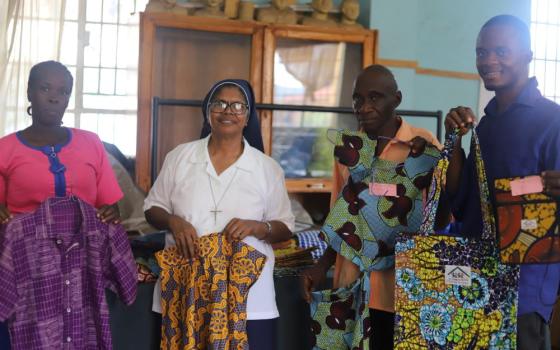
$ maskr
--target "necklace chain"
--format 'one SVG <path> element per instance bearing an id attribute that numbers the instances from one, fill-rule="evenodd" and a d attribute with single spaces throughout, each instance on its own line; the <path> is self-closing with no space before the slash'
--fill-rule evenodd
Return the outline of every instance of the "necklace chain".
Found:
<path id="1" fill-rule="evenodd" d="M 214 215 L 214 224 L 216 224 L 217 220 L 217 214 L 223 211 L 219 210 L 218 211 L 218 207 L 225 196 L 225 195 L 229 189 L 238 171 L 237 167 L 227 186 L 219 200 L 216 202 L 213 188 L 211 183 L 211 179 L 209 174 L 207 174 L 211 193 L 211 195 L 214 205 L 214 209 L 209 211 Z"/>

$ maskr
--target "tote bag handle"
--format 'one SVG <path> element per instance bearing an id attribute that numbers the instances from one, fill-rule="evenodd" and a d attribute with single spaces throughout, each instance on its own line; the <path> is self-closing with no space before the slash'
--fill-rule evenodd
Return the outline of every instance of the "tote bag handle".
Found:
<path id="1" fill-rule="evenodd" d="M 459 134 L 459 129 L 456 129 L 446 136 L 444 148 L 441 154 L 441 158 L 434 169 L 432 180 L 429 191 L 427 203 L 424 209 L 423 220 L 419 233 L 421 235 L 428 235 L 433 234 L 436 215 L 442 190 L 444 190 L 447 170 L 449 166 L 449 160 L 453 151 L 454 146 Z M 473 127 L 471 141 L 471 152 L 474 157 L 477 179 L 480 195 L 480 202 L 483 219 L 483 231 L 481 235 L 482 239 L 493 239 L 496 237 L 494 221 L 491 205 L 487 179 L 484 163 L 481 154 L 479 140 L 475 129 Z"/>

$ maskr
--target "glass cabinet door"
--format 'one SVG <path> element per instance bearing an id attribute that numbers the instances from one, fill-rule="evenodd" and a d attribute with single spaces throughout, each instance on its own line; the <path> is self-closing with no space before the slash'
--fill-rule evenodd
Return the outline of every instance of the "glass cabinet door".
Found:
<path id="1" fill-rule="evenodd" d="M 373 46 L 363 44 L 374 38 L 367 35 L 372 31 L 360 31 L 367 33 L 361 36 L 340 37 L 330 40 L 320 35 L 318 39 L 314 39 L 312 34 L 304 31 L 302 36 L 291 31 L 265 32 L 265 50 L 264 75 L 268 73 L 267 65 L 271 65 L 272 80 L 270 86 L 264 86 L 263 99 L 275 104 L 332 107 L 351 107 L 353 82 L 363 67 L 373 62 L 373 52 L 364 52 Z M 319 112 L 274 111 L 270 112 L 270 138 L 268 142 L 271 156 L 283 167 L 290 192 L 330 192 L 334 161 L 333 154 L 332 133 L 328 130 L 349 129 L 355 130 L 358 125 L 355 117 L 350 114 Z M 364 59 L 371 54 L 371 60 Z"/>
<path id="2" fill-rule="evenodd" d="M 294 40 L 282 38 L 277 41 L 277 46 L 274 58 L 274 74 L 273 103 L 277 104 L 322 106 L 328 107 L 351 106 L 352 81 L 361 69 L 361 44 L 333 43 L 303 40 Z M 327 137 L 327 131 L 331 129 L 354 129 L 358 126 L 356 120 L 352 115 L 320 112 L 274 111 L 272 122 L 272 140 L 271 155 L 282 165 L 287 178 L 327 178 L 332 175 L 333 159 L 333 146 Z"/>

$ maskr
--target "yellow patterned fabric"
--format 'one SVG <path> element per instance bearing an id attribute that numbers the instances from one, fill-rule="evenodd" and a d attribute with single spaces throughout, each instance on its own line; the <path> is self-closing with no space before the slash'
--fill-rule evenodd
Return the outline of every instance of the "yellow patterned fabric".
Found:
<path id="1" fill-rule="evenodd" d="M 265 264 L 266 256 L 248 245 L 240 241 L 228 242 L 222 234 L 213 233 L 199 238 L 196 243 L 197 258 L 190 262 L 182 257 L 175 246 L 156 253 L 156 258 L 162 270 L 160 274 L 162 295 L 162 332 L 161 349 L 175 350 L 208 349 L 248 349 L 246 329 L 246 303 L 249 289 L 258 278 Z"/>
<path id="2" fill-rule="evenodd" d="M 511 191 L 511 181 L 520 179 L 518 178 L 495 179 L 495 197 L 497 228 L 499 239 L 500 255 L 502 262 L 516 264 L 549 263 L 555 263 L 560 262 L 560 219 L 557 214 L 558 201 L 543 193 L 537 193 L 514 196 Z"/>

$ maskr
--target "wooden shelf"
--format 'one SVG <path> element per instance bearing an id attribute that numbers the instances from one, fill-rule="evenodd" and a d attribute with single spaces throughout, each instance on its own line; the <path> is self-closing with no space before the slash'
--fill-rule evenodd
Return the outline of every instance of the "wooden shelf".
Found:
<path id="1" fill-rule="evenodd" d="M 302 179 L 286 179 L 286 184 L 289 193 L 330 193 L 332 190 L 332 180 L 329 178 L 306 178 Z"/>

